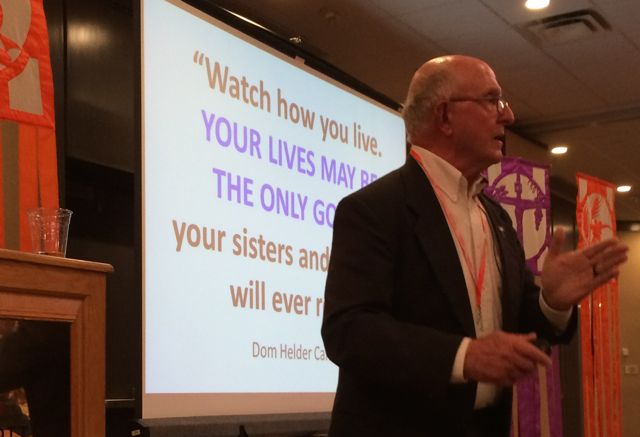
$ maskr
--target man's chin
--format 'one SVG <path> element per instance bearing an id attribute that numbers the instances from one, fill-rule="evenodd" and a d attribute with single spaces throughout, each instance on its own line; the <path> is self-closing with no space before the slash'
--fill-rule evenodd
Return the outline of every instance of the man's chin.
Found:
<path id="1" fill-rule="evenodd" d="M 504 156 L 502 151 L 497 151 L 496 153 L 492 155 L 490 165 L 493 165 L 498 163 L 501 162 L 501 161 L 503 157 Z"/>

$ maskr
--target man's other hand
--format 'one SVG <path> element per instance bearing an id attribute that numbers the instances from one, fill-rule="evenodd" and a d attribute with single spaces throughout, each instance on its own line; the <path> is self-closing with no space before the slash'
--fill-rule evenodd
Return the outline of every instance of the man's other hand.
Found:
<path id="1" fill-rule="evenodd" d="M 532 343 L 536 338 L 536 333 L 522 334 L 512 334 L 501 331 L 494 332 L 478 339 L 471 340 L 468 347 L 464 363 L 464 379 L 482 382 L 487 382 L 507 387 L 513 385 L 518 380 L 532 373 L 539 365 L 548 366 L 552 364 L 549 356 Z"/>
<path id="2" fill-rule="evenodd" d="M 619 266 L 627 260 L 628 247 L 614 238 L 605 240 L 583 249 L 571 251 L 562 251 L 565 237 L 563 228 L 558 228 L 554 233 L 548 254 L 545 260 L 541 276 L 543 296 L 546 302 L 551 308 L 562 311 L 570 309 L 595 289 L 618 276 L 619 272 Z"/>

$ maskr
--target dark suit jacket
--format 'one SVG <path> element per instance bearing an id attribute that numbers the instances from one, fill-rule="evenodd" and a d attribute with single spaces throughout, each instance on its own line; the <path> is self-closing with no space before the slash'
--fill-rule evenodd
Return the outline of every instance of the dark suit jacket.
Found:
<path id="1" fill-rule="evenodd" d="M 330 436 L 461 436 L 472 413 L 477 383 L 451 384 L 450 379 L 455 355 L 463 337 L 476 337 L 467 288 L 462 269 L 448 225 L 432 188 L 422 170 L 412 157 L 404 166 L 341 201 L 335 213 L 333 243 L 325 293 L 325 307 L 322 334 L 328 357 L 341 368 L 332 417 Z M 525 264 L 524 255 L 508 215 L 497 203 L 482 196 L 496 242 L 502 281 L 503 330 L 513 332 L 535 332 L 552 342 L 567 341 L 575 328 L 575 315 L 568 330 L 559 338 L 540 310 L 538 300 L 539 290 Z M 510 392 L 502 400 L 505 433 L 510 421 Z"/>

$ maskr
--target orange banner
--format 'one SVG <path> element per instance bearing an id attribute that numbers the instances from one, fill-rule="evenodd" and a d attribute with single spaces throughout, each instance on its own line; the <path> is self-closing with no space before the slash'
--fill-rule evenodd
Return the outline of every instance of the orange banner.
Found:
<path id="1" fill-rule="evenodd" d="M 36 150 L 37 156 L 38 182 L 39 206 L 46 207 L 59 207 L 58 196 L 58 181 L 56 144 L 55 131 L 51 129 L 39 127 L 35 127 L 37 134 Z M 22 129 L 31 128 L 23 125 Z"/>
<path id="2" fill-rule="evenodd" d="M 584 419 L 584 437 L 620 437 L 622 433 L 620 389 L 620 345 L 617 288 L 617 282 L 612 280 L 595 291 L 580 303 L 580 324 Z M 615 188 L 612 184 L 584 174 L 577 174 L 578 192 L 576 214 L 579 233 L 579 248 L 587 247 L 593 244 L 616 235 L 616 225 L 614 205 L 615 199 Z"/>
<path id="3" fill-rule="evenodd" d="M 31 245 L 26 213 L 27 208 L 41 206 L 58 207 L 58 185 L 53 96 L 53 82 L 50 62 L 48 32 L 42 0 L 12 0 L 0 2 L 0 120 L 3 120 L 0 145 L 0 247 L 30 251 Z"/>
<path id="4" fill-rule="evenodd" d="M 50 62 L 48 34 L 45 16 L 41 0 L 12 0 L 0 3 L 0 118 L 18 122 L 54 128 L 53 83 Z"/>
<path id="5" fill-rule="evenodd" d="M 4 202 L 4 174 L 3 151 L 2 130 L 1 132 L 2 127 L 0 124 L 0 248 L 6 247 L 5 238 L 5 221 L 4 217 L 5 213 Z"/>
<path id="6" fill-rule="evenodd" d="M 37 142 L 38 136 L 36 127 L 20 125 L 19 130 L 18 154 L 19 202 L 19 238 L 20 250 L 30 251 L 31 247 L 30 235 L 27 220 L 26 209 L 38 206 L 38 186 L 37 163 Z"/>

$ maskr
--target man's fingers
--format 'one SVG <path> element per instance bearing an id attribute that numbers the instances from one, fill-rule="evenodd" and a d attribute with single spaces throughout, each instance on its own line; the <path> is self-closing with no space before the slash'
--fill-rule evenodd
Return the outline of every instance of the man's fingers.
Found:
<path id="1" fill-rule="evenodd" d="M 619 269 L 616 267 L 606 272 L 600 273 L 595 277 L 593 283 L 592 288 L 595 289 L 603 285 L 613 279 L 617 277 L 619 273 Z"/>
<path id="2" fill-rule="evenodd" d="M 532 372 L 536 367 L 536 363 L 530 360 L 518 355 L 516 355 L 513 359 L 512 363 L 518 371 L 518 372 L 522 374 L 526 374 Z"/>
<path id="3" fill-rule="evenodd" d="M 601 274 L 602 273 L 607 274 L 611 272 L 609 271 L 617 270 L 618 266 L 627 261 L 627 257 L 626 253 L 622 253 L 624 254 L 619 254 L 614 257 L 610 257 L 605 260 L 595 264 L 594 267 L 597 274 Z"/>
<path id="4" fill-rule="evenodd" d="M 536 333 L 518 334 L 511 334 L 500 331 L 496 331 L 484 337 L 472 341 L 468 348 L 464 366 L 464 374 L 466 378 L 478 381 L 484 381 L 506 386 L 510 386 L 523 377 L 535 371 L 537 365 L 549 366 L 552 362 L 547 355 L 532 343 L 536 338 Z"/>
<path id="5" fill-rule="evenodd" d="M 541 365 L 548 366 L 552 364 L 550 357 L 536 346 L 532 343 L 527 341 L 528 342 L 518 342 L 514 343 L 514 348 L 518 354 L 527 359 L 531 361 Z"/>
<path id="6" fill-rule="evenodd" d="M 602 254 L 595 257 L 592 266 L 594 276 L 592 285 L 592 289 L 597 288 L 618 276 L 619 272 L 619 266 L 627 260 L 627 256 L 628 248 L 624 245 L 620 244 L 615 247 Z"/>
<path id="7" fill-rule="evenodd" d="M 611 239 L 604 240 L 586 248 L 582 251 L 585 256 L 591 260 L 605 252 L 607 249 L 611 249 L 617 246 L 621 248 L 626 251 L 628 249 L 627 246 L 621 243 L 615 238 L 609 238 Z"/>
<path id="8" fill-rule="evenodd" d="M 559 226 L 554 232 L 553 235 L 552 240 L 549 246 L 549 255 L 553 256 L 558 254 L 562 252 L 562 249 L 564 245 L 565 237 L 565 233 L 564 228 Z"/>

